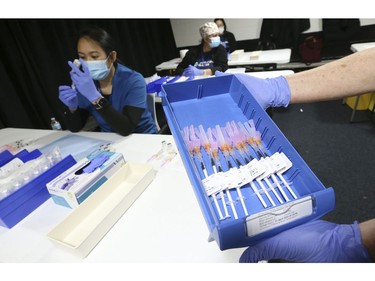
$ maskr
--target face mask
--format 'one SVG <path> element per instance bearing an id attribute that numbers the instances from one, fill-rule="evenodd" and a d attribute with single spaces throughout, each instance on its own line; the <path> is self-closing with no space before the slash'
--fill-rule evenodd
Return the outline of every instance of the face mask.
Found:
<path id="1" fill-rule="evenodd" d="M 218 28 L 220 34 L 223 34 L 224 30 L 224 27 L 223 26 Z"/>
<path id="2" fill-rule="evenodd" d="M 218 36 L 214 37 L 211 38 L 211 43 L 209 44 L 211 48 L 215 48 L 219 46 L 220 44 L 220 37 Z"/>
<path id="3" fill-rule="evenodd" d="M 106 78 L 109 74 L 110 70 L 111 69 L 107 67 L 106 62 L 108 58 L 106 60 L 102 60 L 86 61 L 90 74 L 91 78 L 94 80 L 102 80 Z"/>

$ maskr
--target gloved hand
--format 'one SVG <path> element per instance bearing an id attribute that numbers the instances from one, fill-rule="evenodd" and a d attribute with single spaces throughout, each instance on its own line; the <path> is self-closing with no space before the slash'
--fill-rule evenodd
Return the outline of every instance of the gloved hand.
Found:
<path id="1" fill-rule="evenodd" d="M 69 86 L 65 85 L 61 85 L 60 87 L 59 85 L 59 98 L 69 109 L 73 110 L 77 109 L 78 105 L 78 102 L 77 91 Z"/>
<path id="2" fill-rule="evenodd" d="M 280 107 L 282 106 L 287 107 L 290 101 L 290 89 L 287 81 L 285 77 L 281 76 L 274 78 L 267 78 L 265 79 L 256 77 L 242 73 L 237 73 L 233 74 L 216 71 L 215 76 L 231 75 L 235 75 L 239 80 L 249 91 L 263 108 L 263 109 L 267 109 L 269 107 Z"/>
<path id="3" fill-rule="evenodd" d="M 199 69 L 191 65 L 188 65 L 190 66 L 186 68 L 183 73 L 183 76 L 185 76 L 193 78 L 196 76 L 200 76 L 203 75 L 204 71 L 205 70 Z"/>
<path id="4" fill-rule="evenodd" d="M 70 73 L 71 78 L 77 90 L 91 102 L 95 101 L 96 100 L 101 97 L 101 94 L 98 92 L 96 87 L 90 75 L 89 70 L 86 63 L 80 58 L 79 60 L 81 63 L 83 71 L 80 70 L 75 64 L 70 61 L 67 62 L 72 69 Z"/>
<path id="5" fill-rule="evenodd" d="M 257 262 L 262 260 L 281 259 L 288 261 L 313 263 L 321 262 L 333 263 L 346 262 L 371 262 L 371 258 L 361 242 L 361 235 L 357 221 L 350 225 L 336 224 L 321 220 L 316 220 L 293 228 L 285 231 L 273 237 L 260 242 L 254 246 L 248 247 L 240 257 L 240 262 Z"/>

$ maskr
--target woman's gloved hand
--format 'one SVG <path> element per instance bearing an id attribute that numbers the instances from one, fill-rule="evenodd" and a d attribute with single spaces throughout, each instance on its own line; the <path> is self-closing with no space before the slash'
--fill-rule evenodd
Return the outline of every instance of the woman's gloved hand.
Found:
<path id="1" fill-rule="evenodd" d="M 82 72 L 75 64 L 70 61 L 67 62 L 72 69 L 70 73 L 71 78 L 77 90 L 91 102 L 95 101 L 96 100 L 101 97 L 101 95 L 98 91 L 90 75 L 90 73 L 86 63 L 80 58 L 79 61 L 81 62 L 82 68 Z"/>
<path id="2" fill-rule="evenodd" d="M 241 83 L 245 86 L 258 102 L 263 109 L 267 109 L 269 107 L 282 107 L 280 106 L 288 107 L 290 100 L 290 89 L 287 81 L 285 77 L 281 76 L 274 78 L 260 78 L 249 75 L 242 73 L 237 73 L 233 74 L 216 71 L 214 76 L 233 75 L 238 78 Z"/>
<path id="3" fill-rule="evenodd" d="M 72 110 L 76 110 L 78 106 L 78 102 L 77 91 L 69 86 L 65 85 L 61 85 L 60 87 L 59 85 L 59 98 L 68 108 Z"/>
<path id="4" fill-rule="evenodd" d="M 188 65 L 190 66 L 186 68 L 183 73 L 183 76 L 188 76 L 186 77 L 194 78 L 196 76 L 200 76 L 204 74 L 204 70 L 203 69 L 199 69 L 191 65 Z"/>
<path id="5" fill-rule="evenodd" d="M 260 242 L 254 246 L 249 247 L 240 257 L 240 262 L 257 262 L 263 260 L 281 259 L 292 262 L 325 263 L 362 262 L 371 262 L 371 258 L 362 243 L 359 227 L 357 221 L 350 225 L 341 224 L 337 224 L 321 220 L 315 220 L 285 231 L 273 237 Z"/>

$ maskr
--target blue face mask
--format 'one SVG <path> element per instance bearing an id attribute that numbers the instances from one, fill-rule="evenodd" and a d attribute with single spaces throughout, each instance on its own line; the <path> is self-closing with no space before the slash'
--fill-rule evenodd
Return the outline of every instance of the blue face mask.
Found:
<path id="1" fill-rule="evenodd" d="M 209 44 L 211 48 L 215 48 L 219 46 L 220 44 L 220 38 L 221 37 L 218 36 L 210 38 L 211 40 L 211 42 Z"/>
<path id="2" fill-rule="evenodd" d="M 106 78 L 109 74 L 110 70 L 111 69 L 107 67 L 106 62 L 108 58 L 105 60 L 100 60 L 86 61 L 90 74 L 91 78 L 94 80 L 102 80 Z"/>

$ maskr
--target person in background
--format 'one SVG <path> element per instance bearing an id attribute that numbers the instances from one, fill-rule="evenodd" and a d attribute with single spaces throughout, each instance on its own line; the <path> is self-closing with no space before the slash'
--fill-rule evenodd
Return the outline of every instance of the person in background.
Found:
<path id="1" fill-rule="evenodd" d="M 79 59 L 76 64 L 70 61 L 67 64 L 71 67 L 70 76 L 73 83 L 71 86 L 65 85 L 59 86 L 59 99 L 64 103 L 67 108 L 65 113 L 66 121 L 69 131 L 76 132 L 83 128 L 89 115 L 93 116 L 99 125 L 102 132 L 115 132 L 123 136 L 126 136 L 133 133 L 156 133 L 156 127 L 152 116 L 147 107 L 147 96 L 145 79 L 141 74 L 125 66 L 117 61 L 117 53 L 114 47 L 111 36 L 103 29 L 95 27 L 89 27 L 80 32 L 77 42 L 77 51 Z"/>
<path id="2" fill-rule="evenodd" d="M 271 107 L 286 107 L 291 103 L 303 103 L 339 99 L 375 91 L 375 64 L 371 63 L 375 60 L 375 48 L 373 48 L 352 54 L 343 58 L 313 69 L 275 78 L 262 79 L 243 74 L 234 74 L 253 95 L 264 109 Z M 348 262 L 375 262 L 375 218 L 360 223 L 356 221 L 351 224 L 338 224 L 322 220 L 316 220 L 285 231 L 273 237 L 264 240 L 246 249 L 240 258 L 240 262 L 254 262 L 277 259 L 295 262 L 325 262 L 329 263 Z M 217 76 L 229 74 L 216 73 Z"/>
<path id="3" fill-rule="evenodd" d="M 237 46 L 237 42 L 235 37 L 233 33 L 228 31 L 227 28 L 227 26 L 225 20 L 221 18 L 215 18 L 214 21 L 218 27 L 221 43 L 225 48 L 227 51 L 228 56 L 231 53 L 236 50 Z"/>
<path id="4" fill-rule="evenodd" d="M 199 27 L 199 31 L 201 36 L 201 43 L 197 46 L 191 47 L 182 60 L 178 65 L 176 69 L 176 75 L 181 75 L 193 78 L 197 76 L 207 75 L 206 76 L 214 75 L 216 71 L 225 72 L 228 68 L 228 61 L 226 51 L 224 47 L 220 43 L 219 31 L 217 25 L 213 22 L 208 22 Z"/>

